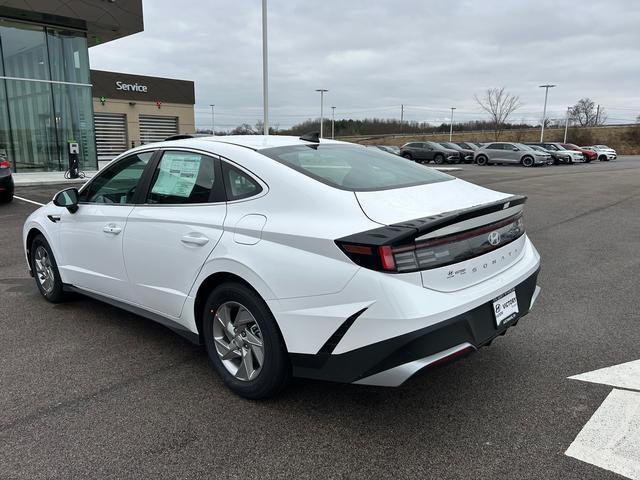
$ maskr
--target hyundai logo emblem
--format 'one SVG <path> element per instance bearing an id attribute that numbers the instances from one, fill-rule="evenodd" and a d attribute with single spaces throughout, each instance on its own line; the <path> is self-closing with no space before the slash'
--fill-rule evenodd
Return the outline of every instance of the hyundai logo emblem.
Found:
<path id="1" fill-rule="evenodd" d="M 488 236 L 488 240 L 491 245 L 495 246 L 499 244 L 501 240 L 501 236 L 499 232 L 497 231 L 492 231 Z"/>

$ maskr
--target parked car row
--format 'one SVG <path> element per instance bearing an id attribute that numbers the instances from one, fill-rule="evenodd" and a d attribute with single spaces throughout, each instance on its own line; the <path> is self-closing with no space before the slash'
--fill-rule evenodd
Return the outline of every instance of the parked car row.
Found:
<path id="1" fill-rule="evenodd" d="M 599 145 L 580 147 L 574 144 L 555 142 L 492 142 L 486 143 L 421 141 L 423 142 L 409 142 L 401 147 L 379 146 L 377 148 L 420 163 L 427 163 L 432 161 L 437 164 L 452 163 L 476 163 L 480 165 L 511 163 L 518 163 L 528 167 L 539 165 L 586 163 L 596 160 L 607 161 L 617 158 L 616 151 L 605 145 Z"/>

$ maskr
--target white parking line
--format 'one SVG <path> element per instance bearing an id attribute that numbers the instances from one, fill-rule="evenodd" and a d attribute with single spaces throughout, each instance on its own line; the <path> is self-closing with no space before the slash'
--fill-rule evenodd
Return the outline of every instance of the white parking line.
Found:
<path id="1" fill-rule="evenodd" d="M 640 393 L 614 389 L 594 414 L 565 453 L 566 455 L 635 480 L 640 480 Z"/>
<path id="2" fill-rule="evenodd" d="M 577 380 L 594 383 L 610 385 L 614 387 L 640 391 L 640 360 L 637 360 L 600 369 L 569 377 L 569 379 Z"/>
<path id="3" fill-rule="evenodd" d="M 614 389 L 585 426 L 564 454 L 566 455 L 635 480 L 640 480 L 640 392 Z M 629 362 L 569 377 L 571 379 L 594 383 L 599 383 L 632 390 L 640 390 L 640 360 Z"/>
<path id="4" fill-rule="evenodd" d="M 22 201 L 40 206 L 42 206 L 45 204 L 38 202 L 28 199 L 15 195 L 14 194 L 14 198 Z"/>

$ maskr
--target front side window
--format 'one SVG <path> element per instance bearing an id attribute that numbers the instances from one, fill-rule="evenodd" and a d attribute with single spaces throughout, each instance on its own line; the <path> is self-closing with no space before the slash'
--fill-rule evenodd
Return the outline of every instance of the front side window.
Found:
<path id="1" fill-rule="evenodd" d="M 448 175 L 412 162 L 408 162 L 399 156 L 354 145 L 341 145 L 315 144 L 313 145 L 296 145 L 264 149 L 258 152 L 264 155 L 325 184 L 341 189 L 353 191 L 374 191 L 434 183 L 454 179 Z"/>
<path id="2" fill-rule="evenodd" d="M 216 176 L 216 160 L 208 156 L 190 152 L 172 151 L 165 151 L 155 171 L 145 203 L 150 204 L 183 204 L 206 203 L 219 199 L 212 198 L 212 193 L 215 189 L 216 183 L 222 180 Z"/>
<path id="3" fill-rule="evenodd" d="M 147 164 L 155 152 L 144 152 L 125 157 L 97 174 L 96 176 L 80 194 L 79 201 L 86 203 L 117 204 L 132 204 L 135 192 L 141 177 Z"/>

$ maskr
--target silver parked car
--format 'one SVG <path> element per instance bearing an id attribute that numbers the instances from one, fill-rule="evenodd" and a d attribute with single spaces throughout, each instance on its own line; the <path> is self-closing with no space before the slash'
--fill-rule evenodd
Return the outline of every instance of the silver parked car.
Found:
<path id="1" fill-rule="evenodd" d="M 486 145 L 476 151 L 474 158 L 475 162 L 479 165 L 484 165 L 496 163 L 504 164 L 513 163 L 518 163 L 526 167 L 531 167 L 535 165 L 546 165 L 552 162 L 552 157 L 548 153 L 537 151 L 526 145 L 520 143 L 502 142 L 494 142 Z"/>

